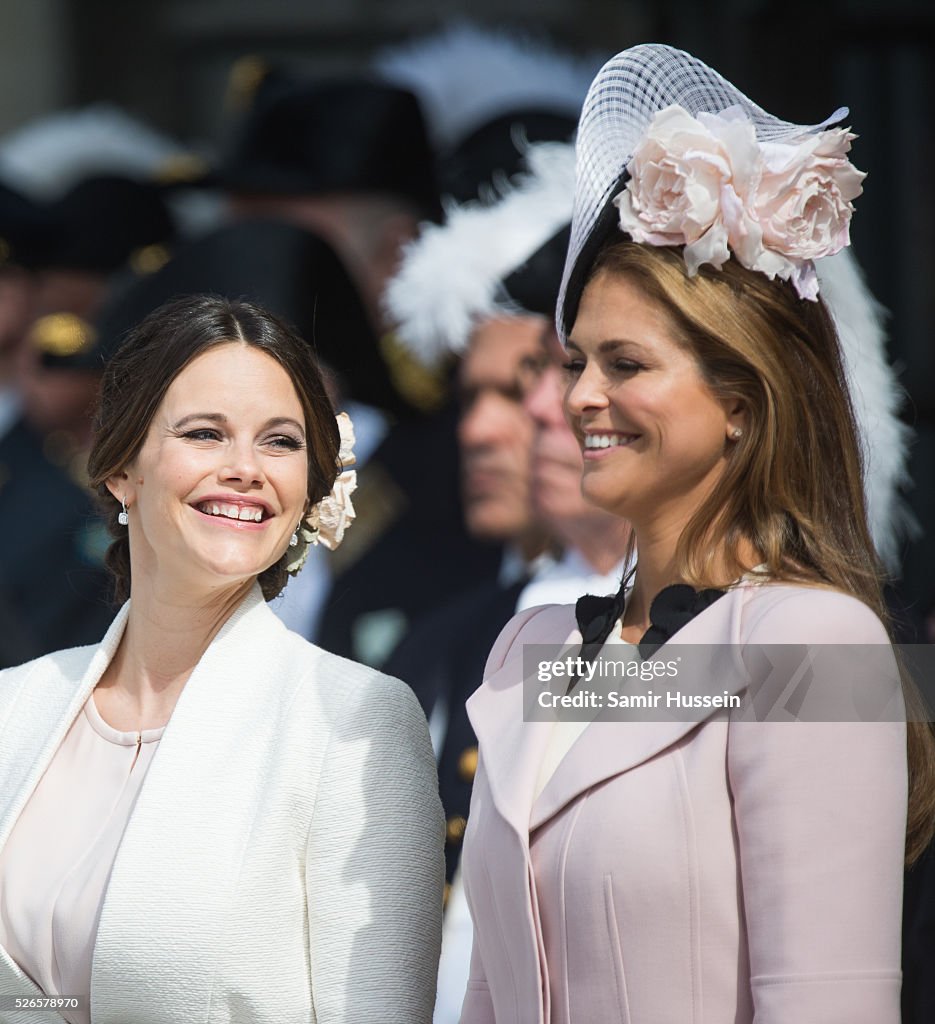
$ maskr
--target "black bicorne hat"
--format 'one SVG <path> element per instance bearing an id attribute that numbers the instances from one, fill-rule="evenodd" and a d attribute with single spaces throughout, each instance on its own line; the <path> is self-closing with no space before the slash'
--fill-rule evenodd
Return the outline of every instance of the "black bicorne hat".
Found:
<path id="1" fill-rule="evenodd" d="M 502 286 L 506 299 L 527 312 L 538 314 L 551 320 L 554 316 L 556 299 L 560 287 L 570 236 L 570 223 L 557 231 L 521 265 L 503 279 Z"/>
<path id="2" fill-rule="evenodd" d="M 577 118 L 541 108 L 519 108 L 500 115 L 478 127 L 439 159 L 441 192 L 459 203 L 478 199 L 489 200 L 495 197 L 514 177 L 525 169 L 525 157 L 529 144 L 541 142 L 566 142 L 572 138 L 577 126 Z"/>
<path id="3" fill-rule="evenodd" d="M 306 230 L 275 220 L 250 220 L 229 225 L 186 245 L 160 271 L 135 281 L 112 298 L 98 319 L 98 364 L 117 348 L 129 329 L 169 299 L 191 294 L 208 293 L 255 302 L 294 325 L 323 361 L 341 375 L 349 397 L 384 409 L 394 414 L 403 412 L 406 406 L 393 388 L 379 351 L 377 339 L 360 296 L 340 260 L 326 242 Z"/>
<path id="4" fill-rule="evenodd" d="M 152 183 L 115 175 L 101 175 L 84 179 L 72 187 L 63 197 L 49 204 L 48 214 L 55 224 L 56 243 L 44 262 L 47 266 L 109 274 L 119 271 L 136 258 L 143 259 L 143 269 L 150 269 L 153 264 L 146 265 L 146 249 L 153 256 L 153 246 L 160 250 L 156 263 L 164 262 L 176 237 L 176 228 L 160 187 Z"/>
<path id="5" fill-rule="evenodd" d="M 413 203 L 427 217 L 438 220 L 441 215 L 433 152 L 429 144 L 421 111 L 415 95 L 406 89 L 366 79 L 347 79 L 304 83 L 276 74 L 258 88 L 254 102 L 238 129 L 216 176 L 221 187 L 230 191 L 300 195 L 331 193 L 380 193 L 400 197 Z"/>
<path id="6" fill-rule="evenodd" d="M 45 207 L 7 185 L 0 183 L 0 268 L 11 265 L 27 269 L 37 269 L 47 264 L 57 244 L 56 223 Z"/>
<path id="7" fill-rule="evenodd" d="M 562 274 L 569 233 L 575 175 L 575 150 L 570 142 L 546 142 L 531 144 L 525 153 L 523 169 L 493 203 L 470 202 L 449 208 L 446 225 L 426 227 L 419 239 L 407 247 L 401 265 L 386 289 L 384 298 L 387 314 L 398 327 L 399 336 L 415 357 L 429 365 L 439 365 L 449 353 L 464 352 L 475 324 L 486 318 L 536 312 L 551 319 Z"/>

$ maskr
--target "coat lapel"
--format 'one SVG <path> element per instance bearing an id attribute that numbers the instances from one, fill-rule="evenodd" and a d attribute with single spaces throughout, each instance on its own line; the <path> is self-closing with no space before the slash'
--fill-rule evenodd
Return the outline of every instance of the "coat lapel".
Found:
<path id="1" fill-rule="evenodd" d="M 531 710 L 523 705 L 539 691 L 536 685 L 523 686 L 523 644 L 562 644 L 575 656 L 581 643 L 571 607 L 548 608 L 532 619 L 518 636 L 504 664 L 469 701 L 468 707 L 479 741 L 493 800 L 499 812 L 528 844 L 528 835 L 585 791 L 611 777 L 641 764 L 684 737 L 718 709 L 674 710 L 668 716 L 663 706 L 637 721 L 619 721 L 619 712 L 604 710 L 582 731 L 538 797 L 534 797 L 539 768 L 553 727 L 551 722 L 527 721 Z M 739 693 L 746 681 L 738 663 L 737 637 L 745 587 L 738 587 L 700 613 L 655 654 L 656 660 L 667 660 L 678 646 L 704 645 L 709 651 L 711 677 L 718 680 L 717 692 Z M 635 695 L 659 688 L 658 684 L 631 679 L 613 688 Z M 611 647 L 607 657 L 615 656 Z"/>
<path id="2" fill-rule="evenodd" d="M 69 729 L 116 651 L 125 627 L 128 609 L 126 604 L 119 613 L 99 646 L 73 649 L 55 653 L 37 661 L 31 673 L 24 673 L 19 692 L 10 702 L 10 710 L 0 728 L 0 778 L 7 780 L 0 795 L 0 851 L 8 840 L 16 821 Z M 12 959 L 6 950 L 0 947 L 0 996 L 39 996 L 43 994 Z"/>
<path id="3" fill-rule="evenodd" d="M 608 779 L 643 763 L 674 744 L 716 713 L 717 709 L 666 709 L 664 698 L 656 709 L 633 715 L 632 720 L 621 721 L 621 712 L 605 708 L 577 739 L 563 759 L 531 808 L 529 820 L 529 830 L 538 828 L 583 792 Z M 678 657 L 678 647 L 705 647 L 703 679 L 696 669 L 691 673 L 696 683 L 703 684 L 693 692 L 707 691 L 709 680 L 718 679 L 717 691 L 735 694 L 745 687 L 745 675 L 738 664 L 739 652 L 734 641 L 739 635 L 739 619 L 742 603 L 742 588 L 738 588 L 703 611 L 680 630 L 651 659 L 665 661 Z M 635 678 L 613 688 L 634 696 L 660 692 L 658 681 L 645 681 Z M 670 690 L 691 688 L 688 679 L 666 686 Z M 692 654 L 692 664 L 698 664 L 699 653 Z M 609 648 L 608 656 L 613 659 L 613 648 Z"/>
<path id="4" fill-rule="evenodd" d="M 549 606 L 536 613 L 519 632 L 502 666 L 488 677 L 466 704 L 478 742 L 493 800 L 500 814 L 519 835 L 524 844 L 528 844 L 530 809 L 544 751 L 552 730 L 551 721 L 533 721 L 533 708 L 524 706 L 524 701 L 535 699 L 535 686 L 524 686 L 523 649 L 525 645 L 540 644 L 575 652 L 582 641 L 574 620 L 574 609 L 569 606 Z"/>
<path id="5" fill-rule="evenodd" d="M 75 648 L 50 655 L 36 662 L 32 672 L 23 675 L 18 696 L 11 701 L 11 708 L 0 730 L 0 777 L 8 781 L 0 795 L 0 850 L 4 846 L 19 815 L 48 766 L 69 729 L 115 653 L 125 627 L 129 605 L 125 605 L 118 614 L 98 648 Z"/>
<path id="6" fill-rule="evenodd" d="M 244 846 L 260 810 L 264 761 L 276 750 L 277 698 L 298 678 L 281 641 L 285 630 L 255 586 L 214 639 L 184 687 L 146 776 L 117 853 L 105 894 L 92 963 L 91 1001 L 95 1022 L 149 1024 L 166 1020 L 191 1020 L 207 1012 L 225 920 L 235 888 Z M 125 627 L 129 608 L 123 608 L 98 649 L 79 648 L 49 656 L 25 679 L 0 732 L 0 776 L 11 781 L 0 795 L 0 845 L 7 840 L 18 816 L 80 710 L 115 653 Z M 0 949 L 0 995 L 41 994 L 6 953 Z M 159 998 L 146 1002 L 157 977 Z"/>
<path id="7" fill-rule="evenodd" d="M 102 910 L 93 959 L 92 1000 L 96 1021 L 113 1024 L 133 1019 L 138 1024 L 169 1020 L 193 1020 L 209 1008 L 227 917 L 233 900 L 246 842 L 261 812 L 263 771 L 277 746 L 279 682 L 296 679 L 281 641 L 286 629 L 270 610 L 256 586 L 213 640 L 186 684 L 161 739 L 118 850 Z M 160 977 L 158 1004 L 148 1005 L 141 997 L 154 977 Z M 178 977 L 178 983 L 166 985 L 166 977 Z"/>

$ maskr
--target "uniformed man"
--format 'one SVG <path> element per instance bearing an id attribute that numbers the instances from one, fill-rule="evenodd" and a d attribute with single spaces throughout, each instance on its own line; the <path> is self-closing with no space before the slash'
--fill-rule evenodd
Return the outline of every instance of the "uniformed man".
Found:
<path id="1" fill-rule="evenodd" d="M 374 330 L 374 351 L 390 382 L 378 398 L 361 397 L 353 374 L 346 379 L 345 396 L 358 404 L 348 410 L 356 424 L 359 451 L 356 528 L 329 561 L 335 580 L 318 625 L 308 616 L 310 576 L 299 577 L 285 594 L 282 613 L 288 625 L 331 650 L 379 666 L 410 621 L 433 605 L 440 590 L 468 586 L 495 574 L 499 551 L 476 544 L 465 532 L 459 512 L 457 458 L 454 440 L 454 412 L 446 405 L 445 378 L 418 365 L 387 329 L 380 298 L 386 279 L 396 269 L 402 247 L 416 236 L 420 221 L 441 217 L 434 162 L 419 104 L 410 90 L 369 77 L 319 81 L 303 80 L 280 71 L 253 76 L 260 82 L 215 176 L 234 218 L 272 217 L 317 233 L 333 247 L 353 278 Z"/>
<path id="2" fill-rule="evenodd" d="M 101 373 L 110 350 L 102 346 L 93 323 L 116 279 L 123 274 L 146 275 L 165 263 L 177 238 L 175 223 L 161 191 L 155 184 L 115 175 L 102 175 L 81 180 L 46 208 L 55 226 L 55 240 L 37 275 L 36 318 L 23 351 L 19 373 L 24 412 L 31 425 L 44 435 L 47 454 L 83 484 L 84 464 L 91 437 L 91 419 Z"/>
<path id="3" fill-rule="evenodd" d="M 39 287 L 36 269 L 46 264 L 59 241 L 55 222 L 42 207 L 8 189 L 0 189 L 0 442 L 0 668 L 15 664 L 51 650 L 99 640 L 113 613 L 107 603 L 108 584 L 103 570 L 101 536 L 92 496 L 46 457 L 42 436 L 22 417 L 22 399 L 17 372 L 38 301 Z"/>

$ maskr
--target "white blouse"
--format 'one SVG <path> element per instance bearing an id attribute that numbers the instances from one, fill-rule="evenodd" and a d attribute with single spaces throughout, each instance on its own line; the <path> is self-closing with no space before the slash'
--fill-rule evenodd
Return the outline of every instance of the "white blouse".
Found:
<path id="1" fill-rule="evenodd" d="M 570 749 L 600 711 L 595 709 L 591 716 L 582 716 L 583 720 L 558 719 L 553 724 L 540 766 L 535 789 L 533 803 L 538 799 L 547 784 Z M 622 634 L 623 625 L 621 617 L 616 624 L 599 652 L 598 657 L 610 657 L 617 661 L 631 662 L 640 659 L 638 645 L 624 641 Z M 607 648 L 613 648 L 612 654 Z"/>
<path id="2" fill-rule="evenodd" d="M 84 1009 L 60 1011 L 71 1024 L 89 1024 L 92 956 L 104 896 L 117 849 L 164 728 L 135 732 L 119 732 L 101 719 L 92 693 L 23 809 L 0 856 L 0 943 L 46 995 L 82 996 Z"/>
<path id="3" fill-rule="evenodd" d="M 543 755 L 534 792 L 534 803 L 540 795 L 565 756 L 599 711 L 595 710 L 586 720 L 578 721 L 559 719 L 554 724 Z M 640 660 L 639 646 L 622 639 L 623 621 L 632 592 L 632 585 L 627 591 L 623 615 L 617 621 L 597 657 L 610 657 L 618 661 L 628 662 Z M 765 563 L 761 563 L 725 589 L 730 590 L 744 583 L 765 583 L 770 580 Z M 613 648 L 612 654 L 606 648 Z"/>

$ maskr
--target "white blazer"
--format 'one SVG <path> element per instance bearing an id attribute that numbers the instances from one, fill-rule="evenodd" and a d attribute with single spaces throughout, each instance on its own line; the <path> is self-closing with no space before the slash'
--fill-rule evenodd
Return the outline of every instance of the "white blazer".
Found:
<path id="1" fill-rule="evenodd" d="M 408 687 L 389 677 L 316 648 L 282 626 L 255 586 L 212 642 L 184 688 L 143 784 L 116 858 L 104 900 L 92 965 L 91 1008 L 93 1024 L 245 1024 L 430 1022 L 440 939 L 444 828 L 433 755 L 423 713 Z M 0 673 L 0 848 L 79 711 L 113 656 L 128 618 L 125 605 L 99 646 L 68 649 Z M 0 1005 L 13 996 L 41 994 L 5 951 L 0 947 Z M 13 1013 L 0 1008 L 0 1022 L 49 1024 L 48 1012 Z"/>

